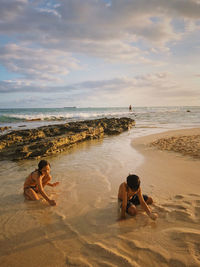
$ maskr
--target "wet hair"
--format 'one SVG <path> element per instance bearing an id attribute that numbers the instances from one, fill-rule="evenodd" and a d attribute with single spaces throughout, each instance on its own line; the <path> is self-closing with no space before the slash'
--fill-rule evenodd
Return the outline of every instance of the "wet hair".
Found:
<path id="1" fill-rule="evenodd" d="M 41 171 L 43 167 L 47 166 L 48 164 L 50 167 L 50 163 L 49 162 L 45 160 L 41 160 L 38 165 L 38 170 L 41 175 L 42 173 L 42 171 Z"/>
<path id="2" fill-rule="evenodd" d="M 133 191 L 137 191 L 140 186 L 140 180 L 138 176 L 134 174 L 129 174 L 129 176 L 127 178 L 127 183 L 128 187 L 130 187 Z"/>

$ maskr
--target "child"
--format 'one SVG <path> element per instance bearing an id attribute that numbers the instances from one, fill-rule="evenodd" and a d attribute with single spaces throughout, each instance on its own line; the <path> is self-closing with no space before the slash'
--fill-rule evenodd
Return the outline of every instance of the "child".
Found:
<path id="1" fill-rule="evenodd" d="M 157 214 L 151 212 L 151 211 L 147 204 L 152 204 L 153 202 L 152 198 L 147 196 L 148 195 L 142 195 L 140 184 L 140 180 L 138 176 L 133 174 L 134 175 L 129 175 L 127 178 L 127 182 L 123 182 L 119 187 L 118 195 L 118 199 L 122 201 L 121 216 L 122 220 L 123 218 L 124 220 L 126 211 L 128 214 L 133 216 L 137 214 L 137 212 L 136 205 L 140 204 L 150 218 L 154 220 L 157 218 Z"/>
<path id="2" fill-rule="evenodd" d="M 51 200 L 46 193 L 45 193 L 43 188 L 47 185 L 53 187 L 58 185 L 59 183 L 60 182 L 50 183 L 51 178 L 52 178 L 50 174 L 50 164 L 45 160 L 41 160 L 38 165 L 38 169 L 37 169 L 30 174 L 26 179 L 24 185 L 24 195 L 27 200 L 38 200 L 39 198 L 38 193 L 40 193 L 45 200 L 51 205 L 56 205 L 56 204 L 55 200 Z"/>

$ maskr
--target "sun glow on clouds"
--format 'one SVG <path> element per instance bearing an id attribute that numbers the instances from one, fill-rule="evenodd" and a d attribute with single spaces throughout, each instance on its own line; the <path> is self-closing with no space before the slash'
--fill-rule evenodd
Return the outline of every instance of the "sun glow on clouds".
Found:
<path id="1" fill-rule="evenodd" d="M 61 106 L 67 102 L 77 105 L 86 106 L 90 105 L 90 100 L 94 106 L 113 106 L 128 105 L 131 99 L 137 105 L 175 105 L 199 105 L 199 87 L 200 83 L 198 74 L 200 51 L 200 2 L 193 0 L 176 0 L 172 1 L 156 0 L 125 1 L 117 0 L 108 1 L 104 0 L 48 0 L 29 1 L 25 0 L 1 0 L 0 19 L 0 38 L 2 42 L 0 49 L 0 65 L 7 70 L 7 75 L 0 75 L 0 92 L 1 96 L 0 105 L 7 107 L 25 105 L 25 99 L 30 99 L 33 106 L 39 103 L 34 100 L 43 94 L 48 94 L 48 97 L 40 97 L 40 105 Z M 12 93 L 16 96 L 17 102 L 13 102 Z M 31 104 L 27 100 L 27 105 Z"/>

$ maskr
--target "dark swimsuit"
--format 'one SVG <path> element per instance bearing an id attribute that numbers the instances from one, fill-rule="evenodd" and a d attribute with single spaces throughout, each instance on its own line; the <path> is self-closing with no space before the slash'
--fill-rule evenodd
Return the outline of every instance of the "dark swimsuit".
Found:
<path id="1" fill-rule="evenodd" d="M 24 190 L 26 189 L 30 189 L 30 188 L 34 190 L 35 192 L 37 189 L 37 187 L 35 186 L 27 186 L 29 187 L 25 187 Z"/>
<path id="2" fill-rule="evenodd" d="M 38 192 L 38 190 L 36 185 L 34 186 L 28 186 L 24 188 L 24 190 L 29 189 L 33 189 L 37 194 Z M 31 174 L 31 177 L 32 175 L 34 172 L 34 170 Z"/>
<path id="3" fill-rule="evenodd" d="M 140 205 L 140 202 L 137 194 L 135 194 L 132 198 L 127 201 L 126 213 L 127 212 L 128 213 L 129 206 L 130 207 L 133 205 Z M 143 196 L 145 203 L 148 199 L 148 196 L 147 195 L 143 195 Z"/>

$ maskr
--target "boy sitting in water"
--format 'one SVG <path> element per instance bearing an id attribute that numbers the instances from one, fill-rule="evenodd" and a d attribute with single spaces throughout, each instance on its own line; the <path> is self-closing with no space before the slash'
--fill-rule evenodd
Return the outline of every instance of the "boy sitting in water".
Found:
<path id="1" fill-rule="evenodd" d="M 148 195 L 142 195 L 140 184 L 140 180 L 138 176 L 133 174 L 134 175 L 129 175 L 127 178 L 127 182 L 124 182 L 119 186 L 118 197 L 119 200 L 122 201 L 121 212 L 121 219 L 125 218 L 126 211 L 129 215 L 133 216 L 137 214 L 137 210 L 136 206 L 140 204 L 150 218 L 154 220 L 157 218 L 157 214 L 151 212 L 151 211 L 147 204 L 152 204 L 153 202 L 152 198 L 147 196 Z"/>
<path id="2" fill-rule="evenodd" d="M 59 183 L 60 182 L 50 183 L 51 178 L 52 178 L 50 174 L 50 164 L 45 160 L 41 160 L 38 165 L 38 169 L 37 169 L 30 174 L 26 179 L 24 185 L 24 195 L 27 200 L 39 200 L 38 192 L 39 193 L 40 193 L 45 200 L 51 205 L 56 205 L 56 204 L 55 200 L 51 200 L 46 193 L 45 193 L 43 188 L 47 185 L 53 187 L 58 185 Z"/>

